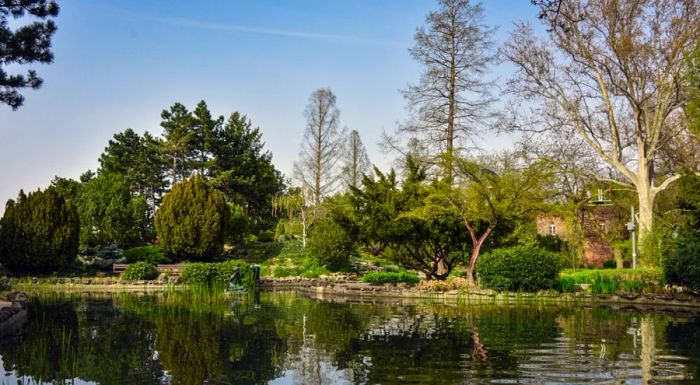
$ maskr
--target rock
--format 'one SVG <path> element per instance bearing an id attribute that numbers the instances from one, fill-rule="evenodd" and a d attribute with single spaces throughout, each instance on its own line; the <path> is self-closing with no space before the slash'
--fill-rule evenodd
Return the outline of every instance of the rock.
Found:
<path id="1" fill-rule="evenodd" d="M 90 285 L 92 282 L 92 280 L 88 278 L 84 278 L 81 280 L 81 284 L 88 285 Z"/>
<path id="2" fill-rule="evenodd" d="M 28 301 L 28 296 L 23 292 L 16 291 L 11 293 L 6 296 L 7 300 L 14 303 L 17 302 L 23 303 Z"/>
<path id="3" fill-rule="evenodd" d="M 157 282 L 160 283 L 167 283 L 168 281 L 168 275 L 165 273 L 160 273 L 157 279 Z"/>
<path id="4" fill-rule="evenodd" d="M 629 292 L 625 292 L 620 291 L 615 293 L 620 298 L 628 300 L 633 300 L 637 299 L 640 295 L 640 293 Z"/>

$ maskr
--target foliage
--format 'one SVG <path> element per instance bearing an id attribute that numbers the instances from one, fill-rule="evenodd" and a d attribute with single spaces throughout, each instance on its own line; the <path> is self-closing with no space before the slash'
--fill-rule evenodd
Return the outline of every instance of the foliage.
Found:
<path id="1" fill-rule="evenodd" d="M 381 254 L 405 268 L 423 271 L 428 278 L 445 279 L 456 263 L 463 258 L 468 237 L 463 230 L 461 218 L 448 211 L 442 210 L 426 210 L 419 212 L 433 187 L 424 185 L 426 176 L 425 169 L 410 157 L 407 162 L 408 173 L 400 189 L 394 171 L 385 174 L 375 168 L 375 178 L 366 175 L 362 181 L 362 189 L 351 186 L 350 205 L 353 209 L 350 215 L 351 223 L 356 229 L 357 239 L 375 254 Z"/>
<path id="2" fill-rule="evenodd" d="M 156 216 L 156 227 L 160 245 L 169 253 L 181 258 L 190 258 L 196 260 L 211 260 L 221 255 L 224 243 L 228 235 L 230 216 L 230 211 L 222 193 L 210 186 L 200 174 L 195 176 L 175 186 L 163 199 L 163 203 Z"/>
<path id="3" fill-rule="evenodd" d="M 149 218 L 152 222 L 155 209 L 169 183 L 165 178 L 167 163 L 162 151 L 163 143 L 161 139 L 154 137 L 146 131 L 142 136 L 130 129 L 114 135 L 99 158 L 100 166 L 98 174 L 110 174 L 122 177 L 132 195 L 139 196 L 149 203 Z"/>
<path id="4" fill-rule="evenodd" d="M 596 274 L 593 280 L 590 285 L 591 292 L 598 294 L 613 294 L 619 290 L 621 285 L 621 281 L 619 276 L 613 275 L 608 275 Z"/>
<path id="5" fill-rule="evenodd" d="M 272 162 L 272 154 L 264 149 L 260 128 L 253 126 L 251 120 L 237 112 L 233 112 L 229 117 L 224 126 L 217 132 L 213 146 L 213 160 L 211 168 L 212 183 L 226 195 L 228 201 L 245 208 L 247 214 L 256 229 L 271 224 L 271 204 L 273 196 L 283 190 L 284 185 L 281 173 L 274 166 Z"/>
<path id="6" fill-rule="evenodd" d="M 234 203 L 228 203 L 230 214 L 230 220 L 228 234 L 228 241 L 233 244 L 241 244 L 249 233 L 250 227 L 250 221 L 243 207 Z"/>
<path id="7" fill-rule="evenodd" d="M 160 246 L 150 245 L 148 246 L 137 247 L 129 249 L 124 252 L 124 256 L 129 264 L 143 261 L 155 264 L 172 262 L 170 258 L 168 258 L 164 250 Z"/>
<path id="8" fill-rule="evenodd" d="M 350 257 L 357 254 L 357 244 L 355 240 L 345 227 L 332 218 L 326 218 L 313 225 L 309 241 L 309 253 L 313 256 L 319 259 L 328 267 L 332 270 L 336 270 L 349 266 Z"/>
<path id="9" fill-rule="evenodd" d="M 216 263 L 203 263 L 199 262 L 187 263 L 183 268 L 181 272 L 181 278 L 182 282 L 190 285 L 211 287 L 218 286 L 224 286 L 233 273 L 235 267 L 239 268 L 242 284 L 246 287 L 251 287 L 255 284 L 252 279 L 252 270 L 249 264 L 243 261 L 237 260 L 228 260 L 228 261 Z"/>
<path id="10" fill-rule="evenodd" d="M 592 284 L 598 276 L 609 277 L 613 277 L 620 282 L 633 281 L 642 281 L 648 284 L 660 284 L 663 278 L 663 273 L 660 269 L 644 268 L 638 268 L 636 269 L 568 269 L 564 270 L 560 273 L 560 277 L 564 279 L 570 279 L 576 284 Z"/>
<path id="11" fill-rule="evenodd" d="M 44 191 L 39 190 L 26 196 L 21 190 L 16 201 L 8 199 L 3 217 L 0 221 L 0 262 L 12 269 L 20 271 L 52 271 L 59 270 L 68 266 L 75 260 L 78 251 L 79 231 L 79 219 L 74 206 L 58 194 L 53 188 L 50 187 Z"/>
<path id="12" fill-rule="evenodd" d="M 148 214 L 149 209 L 148 205 L 143 197 L 132 195 L 125 178 L 115 174 L 101 174 L 97 177 L 89 180 L 81 186 L 78 201 L 78 209 L 81 225 L 81 244 L 87 246 L 117 244 L 121 246 L 129 246 L 144 243 L 153 238 L 153 229 Z"/>
<path id="13" fill-rule="evenodd" d="M 663 270 L 667 283 L 675 285 L 684 286 L 695 291 L 700 291 L 700 234 L 696 231 L 683 231 L 674 242 L 672 251 L 664 262 Z"/>
<path id="14" fill-rule="evenodd" d="M 556 287 L 557 278 L 560 270 L 558 257 L 552 253 L 530 244 L 498 249 L 492 251 L 481 257 L 477 265 L 477 274 L 481 285 L 488 288 L 501 291 L 519 291 L 532 292 L 542 289 L 547 289 Z"/>
<path id="15" fill-rule="evenodd" d="M 677 208 L 681 210 L 681 218 L 682 216 L 681 226 L 686 229 L 691 230 L 696 230 L 700 229 L 700 176 L 688 170 L 684 170 L 683 175 L 679 180 L 678 185 L 678 191 L 675 204 Z"/>
<path id="16" fill-rule="evenodd" d="M 152 280 L 158 277 L 159 273 L 158 268 L 153 264 L 149 262 L 144 261 L 140 261 L 129 265 L 123 272 L 123 279 L 127 281 L 146 280 Z"/>
<path id="17" fill-rule="evenodd" d="M 52 18 L 57 16 L 60 8 L 55 0 L 24 0 L 22 1 L 6 1 L 0 2 L 0 34 L 2 45 L 0 52 L 0 91 L 0 102 L 4 103 L 15 109 L 23 104 L 24 98 L 19 92 L 19 88 L 28 88 L 37 89 L 42 85 L 43 81 L 34 70 L 29 70 L 26 76 L 22 74 L 8 74 L 3 67 L 10 66 L 14 68 L 18 65 L 33 63 L 47 64 L 52 62 L 54 57 L 51 51 L 51 39 L 57 28 Z M 16 19 L 26 16 L 36 20 L 30 23 L 26 22 L 15 23 L 6 21 L 9 15 Z M 14 31 L 9 27 L 13 25 L 18 25 Z"/>
<path id="18" fill-rule="evenodd" d="M 124 256 L 124 252 L 119 246 L 115 244 L 111 244 L 100 248 L 97 252 L 97 256 L 104 259 L 119 259 Z"/>
<path id="19" fill-rule="evenodd" d="M 671 250 L 673 236 L 674 230 L 671 224 L 667 223 L 659 218 L 657 218 L 649 232 L 643 237 L 640 236 L 640 258 L 639 262 L 642 266 L 653 267 L 662 266 L 663 262 Z"/>
<path id="20" fill-rule="evenodd" d="M 617 267 L 616 261 L 614 260 L 607 260 L 603 262 L 603 268 L 606 269 L 613 269 Z"/>
<path id="21" fill-rule="evenodd" d="M 410 283 L 414 284 L 419 282 L 419 278 L 417 274 L 406 272 L 371 272 L 363 275 L 360 279 L 364 282 L 375 283 Z"/>
<path id="22" fill-rule="evenodd" d="M 577 291 L 578 284 L 575 279 L 569 276 L 564 276 L 560 275 L 557 279 L 556 286 L 555 284 L 556 289 L 563 293 L 569 293 Z"/>

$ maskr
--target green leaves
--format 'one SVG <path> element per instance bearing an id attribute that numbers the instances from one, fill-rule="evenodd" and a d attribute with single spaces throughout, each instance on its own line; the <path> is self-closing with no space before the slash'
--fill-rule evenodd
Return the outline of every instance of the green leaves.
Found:
<path id="1" fill-rule="evenodd" d="M 228 234 L 230 226 L 230 210 L 224 198 L 223 194 L 208 184 L 206 180 L 200 175 L 195 176 L 175 186 L 172 191 L 165 195 L 162 205 L 157 213 L 155 223 L 160 245 L 168 252 L 178 257 L 199 260 L 211 260 L 218 257 L 223 251 L 223 246 Z"/>
<path id="2" fill-rule="evenodd" d="M 75 260 L 78 250 L 79 220 L 75 207 L 50 187 L 43 192 L 39 190 L 26 196 L 21 190 L 16 202 L 10 199 L 7 203 L 4 215 L 0 221 L 0 262 L 7 267 L 20 271 L 50 271 L 62 269 L 70 265 Z"/>

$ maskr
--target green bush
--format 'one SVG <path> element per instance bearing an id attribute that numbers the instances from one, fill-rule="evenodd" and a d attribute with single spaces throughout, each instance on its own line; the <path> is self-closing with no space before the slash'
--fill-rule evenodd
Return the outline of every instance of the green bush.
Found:
<path id="1" fill-rule="evenodd" d="M 332 270 L 336 270 L 346 268 L 349 264 L 350 257 L 357 253 L 357 245 L 355 241 L 342 226 L 332 219 L 324 219 L 315 224 L 311 232 L 308 244 L 310 254 L 320 260 Z"/>
<path id="2" fill-rule="evenodd" d="M 178 257 L 202 261 L 211 260 L 221 255 L 229 228 L 230 216 L 230 210 L 222 193 L 211 186 L 207 182 L 202 176 L 197 175 L 175 186 L 163 199 L 162 204 L 156 215 L 155 223 L 160 244 L 169 253 Z"/>
<path id="3" fill-rule="evenodd" d="M 158 277 L 159 273 L 158 268 L 154 265 L 148 262 L 140 261 L 129 265 L 124 271 L 123 275 L 123 279 L 127 281 L 146 280 L 152 280 Z"/>
<path id="4" fill-rule="evenodd" d="M 674 246 L 672 251 L 664 262 L 664 275 L 667 283 L 674 285 L 683 286 L 695 291 L 700 291 L 700 234 L 694 231 L 683 231 L 674 242 Z"/>
<path id="5" fill-rule="evenodd" d="M 154 264 L 165 263 L 172 263 L 171 259 L 167 256 L 165 252 L 160 246 L 151 245 L 145 246 L 132 248 L 124 252 L 124 256 L 129 264 L 144 261 Z"/>
<path id="6" fill-rule="evenodd" d="M 373 283 L 409 283 L 414 284 L 419 282 L 419 276 L 413 273 L 403 271 L 401 272 L 371 272 L 363 275 L 360 279 L 364 282 Z"/>
<path id="7" fill-rule="evenodd" d="M 533 292 L 542 289 L 555 288 L 560 268 L 559 259 L 554 253 L 549 252 L 534 245 L 528 244 L 494 250 L 482 256 L 477 263 L 477 275 L 480 282 L 484 287 L 501 291 L 518 291 Z"/>
<path id="8" fill-rule="evenodd" d="M 71 203 L 57 193 L 54 188 L 50 187 L 44 191 L 37 191 L 26 195 L 21 191 L 16 201 L 8 199 L 3 217 L 0 221 L 0 263 L 13 270 L 36 272 L 56 271 L 68 267 L 75 261 L 78 251 L 80 226 L 77 211 Z"/>
<path id="9" fill-rule="evenodd" d="M 235 267 L 239 267 L 243 286 L 248 287 L 252 287 L 254 283 L 252 279 L 252 270 L 247 262 L 236 260 L 230 260 L 225 262 L 215 263 L 203 263 L 199 262 L 187 263 L 183 268 L 181 272 L 181 279 L 183 283 L 198 286 L 224 286 L 232 274 Z"/>
<path id="10" fill-rule="evenodd" d="M 615 269 L 617 266 L 617 264 L 615 260 L 607 260 L 603 262 L 603 268 L 606 269 Z"/>

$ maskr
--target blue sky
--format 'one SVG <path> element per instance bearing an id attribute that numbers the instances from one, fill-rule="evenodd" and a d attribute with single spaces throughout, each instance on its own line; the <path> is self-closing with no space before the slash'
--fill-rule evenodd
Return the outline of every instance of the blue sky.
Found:
<path id="1" fill-rule="evenodd" d="M 215 115 L 227 115 L 236 110 L 248 115 L 261 130 L 277 167 L 290 176 L 305 125 L 303 114 L 310 93 L 320 87 L 331 87 L 336 94 L 342 125 L 359 131 L 373 163 L 388 169 L 392 157 L 381 152 L 377 145 L 383 130 L 391 131 L 408 116 L 399 89 L 418 79 L 420 69 L 407 53 L 416 27 L 422 25 L 426 14 L 437 6 L 434 0 L 342 0 L 170 1 L 110 1 L 63 0 L 54 42 L 55 62 L 48 66 L 34 66 L 46 82 L 39 91 L 27 91 L 25 105 L 15 112 L 0 104 L 0 203 L 15 196 L 21 187 L 26 191 L 47 186 L 55 175 L 76 178 L 85 170 L 98 168 L 97 159 L 113 134 L 128 128 L 160 134 L 160 111 L 179 101 L 191 107 L 204 98 Z M 487 24 L 499 27 L 495 40 L 502 42 L 516 20 L 536 20 L 537 11 L 528 0 L 486 0 L 484 4 Z M 503 147 L 510 139 L 488 135 L 480 143 L 486 148 Z M 494 76 L 507 77 L 508 66 L 495 69 Z"/>

